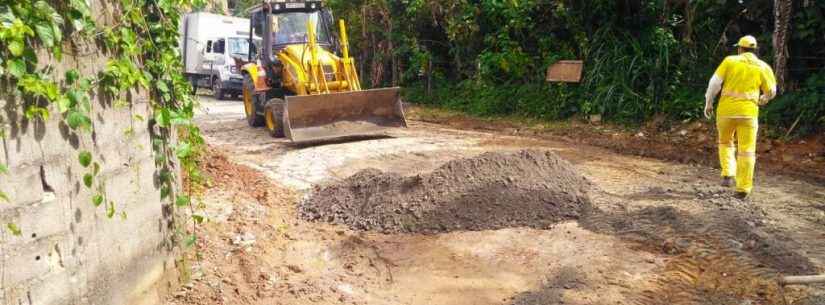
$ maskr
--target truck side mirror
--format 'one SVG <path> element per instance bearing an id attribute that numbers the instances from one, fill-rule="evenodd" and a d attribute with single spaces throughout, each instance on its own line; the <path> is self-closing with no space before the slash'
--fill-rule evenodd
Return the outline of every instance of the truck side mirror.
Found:
<path id="1" fill-rule="evenodd" d="M 210 40 L 208 40 L 206 44 L 205 54 L 206 53 L 211 53 L 212 51 L 212 41 Z"/>

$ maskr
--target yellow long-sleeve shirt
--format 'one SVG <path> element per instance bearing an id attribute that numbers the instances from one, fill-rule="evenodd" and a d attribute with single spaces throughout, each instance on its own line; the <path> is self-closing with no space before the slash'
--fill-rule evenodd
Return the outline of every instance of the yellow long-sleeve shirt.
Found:
<path id="1" fill-rule="evenodd" d="M 744 53 L 739 55 L 730 56 L 725 59 L 716 70 L 714 77 L 722 81 L 721 96 L 717 112 L 719 117 L 740 117 L 753 118 L 758 117 L 759 110 L 758 103 L 760 96 L 760 91 L 772 98 L 776 91 L 776 80 L 772 68 L 752 53 Z"/>

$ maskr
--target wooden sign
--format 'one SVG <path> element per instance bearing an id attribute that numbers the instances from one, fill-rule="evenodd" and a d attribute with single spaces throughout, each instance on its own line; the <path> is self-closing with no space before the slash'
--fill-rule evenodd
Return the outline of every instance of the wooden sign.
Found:
<path id="1" fill-rule="evenodd" d="M 559 82 L 578 83 L 581 81 L 583 68 L 583 61 L 579 60 L 561 60 L 548 67 L 546 79 L 549 82 Z"/>

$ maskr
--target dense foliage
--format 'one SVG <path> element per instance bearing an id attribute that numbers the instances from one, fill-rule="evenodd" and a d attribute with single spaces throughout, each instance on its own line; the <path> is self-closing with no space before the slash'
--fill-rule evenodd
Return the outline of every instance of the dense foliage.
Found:
<path id="1" fill-rule="evenodd" d="M 548 119 L 559 119 L 576 115 L 599 114 L 614 121 L 637 123 L 657 114 L 664 114 L 676 120 L 700 116 L 707 81 L 723 58 L 735 52 L 731 46 L 742 35 L 753 34 L 762 44 L 758 55 L 769 63 L 773 62 L 772 35 L 774 24 L 774 1 L 763 0 L 589 0 L 328 0 L 338 17 L 348 20 L 355 51 L 359 54 L 363 81 L 374 86 L 395 84 L 407 87 L 406 96 L 409 101 L 439 105 L 483 115 L 515 114 Z M 794 0 L 790 32 L 788 93 L 763 110 L 762 115 L 775 127 L 786 130 L 798 120 L 796 131 L 806 133 L 825 130 L 825 35 L 825 1 Z M 585 61 L 585 74 L 582 84 L 549 84 L 544 82 L 546 67 L 559 59 L 581 59 Z"/>
<path id="2" fill-rule="evenodd" d="M 0 87 L 8 111 L 3 113 L 20 114 L 0 116 L 0 137 L 4 137 L 4 127 L 47 120 L 52 116 L 59 116 L 69 128 L 71 134 L 80 137 L 93 137 L 94 130 L 108 127 L 104 122 L 92 120 L 97 107 L 126 108 L 136 96 L 148 96 L 153 114 L 151 118 L 135 116 L 135 120 L 149 122 L 152 143 L 142 143 L 153 146 L 161 197 L 180 206 L 191 206 L 190 198 L 176 189 L 181 166 L 189 176 L 196 176 L 196 148 L 203 142 L 198 129 L 191 121 L 195 105 L 190 86 L 181 73 L 182 69 L 178 48 L 178 25 L 184 9 L 197 0 L 131 0 L 107 1 L 113 10 L 96 19 L 86 0 L 34 0 L 30 1 L 0 0 Z M 123 212 L 118 213 L 117 203 L 108 199 L 106 183 L 99 175 L 107 165 L 93 147 L 81 148 L 77 151 L 77 161 L 87 170 L 81 174 L 84 186 L 94 192 L 90 204 L 103 207 L 110 218 L 116 215 L 127 217 Z M 108 58 L 107 63 L 93 74 L 72 69 L 60 74 L 53 72 L 66 60 L 64 52 L 71 56 L 91 56 Z M 98 46 L 98 51 L 79 55 L 81 46 Z M 15 175 L 14 170 L 0 163 L 0 174 Z M 6 225 L 13 234 L 20 235 L 20 229 L 12 222 Z M 15 200 L 8 198 L 0 189 L 0 200 Z M 123 130 L 124 137 L 128 137 L 134 130 Z M 112 24 L 107 24 L 104 20 L 117 20 Z M 92 103 L 96 99 L 103 103 Z"/>

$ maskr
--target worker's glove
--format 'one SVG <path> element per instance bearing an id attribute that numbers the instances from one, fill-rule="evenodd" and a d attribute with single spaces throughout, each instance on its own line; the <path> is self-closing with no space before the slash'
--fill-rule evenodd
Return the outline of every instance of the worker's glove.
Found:
<path id="1" fill-rule="evenodd" d="M 705 108 L 704 110 L 704 114 L 706 118 L 706 119 L 710 120 L 713 114 L 714 108 L 713 103 L 711 102 L 706 102 Z"/>
<path id="2" fill-rule="evenodd" d="M 761 95 L 759 99 L 758 104 L 759 106 L 763 106 L 767 104 L 770 100 L 768 96 L 766 95 Z"/>

